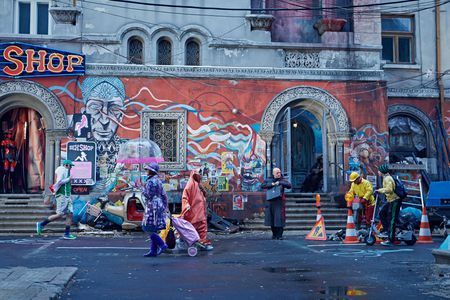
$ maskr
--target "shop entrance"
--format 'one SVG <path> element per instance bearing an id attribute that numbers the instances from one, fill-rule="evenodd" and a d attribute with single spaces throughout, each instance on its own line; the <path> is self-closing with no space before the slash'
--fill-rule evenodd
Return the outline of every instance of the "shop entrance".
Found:
<path id="1" fill-rule="evenodd" d="M 23 194 L 42 193 L 45 188 L 45 147 L 46 143 L 45 132 L 45 122 L 41 115 L 35 109 L 22 107 L 7 110 L 0 113 L 1 139 L 0 147 L 1 157 L 0 180 L 0 193 L 5 194 Z"/>

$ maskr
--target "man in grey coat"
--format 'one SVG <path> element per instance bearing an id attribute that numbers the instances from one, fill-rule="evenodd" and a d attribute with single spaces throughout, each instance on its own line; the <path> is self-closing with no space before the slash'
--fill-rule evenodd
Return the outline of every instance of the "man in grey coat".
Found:
<path id="1" fill-rule="evenodd" d="M 283 240 L 283 232 L 286 220 L 285 206 L 286 200 L 285 193 L 285 189 L 289 189 L 292 187 L 290 182 L 284 178 L 282 176 L 281 170 L 278 168 L 273 168 L 273 178 L 269 178 L 262 183 L 261 187 L 268 190 L 276 187 L 281 186 L 281 191 L 280 196 L 270 200 L 271 201 L 266 201 L 265 210 L 265 226 L 270 226 L 272 231 L 272 239 Z"/>

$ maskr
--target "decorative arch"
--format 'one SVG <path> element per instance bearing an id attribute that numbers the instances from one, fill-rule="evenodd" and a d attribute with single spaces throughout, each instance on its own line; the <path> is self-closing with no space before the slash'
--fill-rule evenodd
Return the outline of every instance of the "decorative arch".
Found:
<path id="1" fill-rule="evenodd" d="M 260 135 L 268 141 L 270 141 L 273 134 L 277 115 L 281 112 L 282 108 L 292 102 L 302 99 L 308 99 L 319 104 L 321 106 L 328 109 L 332 117 L 336 133 L 348 134 L 350 130 L 347 114 L 339 101 L 323 89 L 307 86 L 297 86 L 286 90 L 277 95 L 270 103 L 264 111 L 261 123 L 261 130 Z"/>
<path id="2" fill-rule="evenodd" d="M 428 117 L 428 116 L 419 109 L 413 106 L 409 105 L 402 105 L 398 104 L 396 105 L 392 105 L 388 107 L 388 118 L 390 118 L 397 115 L 408 115 L 419 120 L 426 130 L 428 128 L 428 124 L 433 121 Z"/>
<path id="3" fill-rule="evenodd" d="M 388 120 L 394 117 L 399 116 L 404 116 L 409 117 L 417 121 L 423 128 L 425 132 L 427 145 L 427 157 L 434 157 L 436 154 L 436 150 L 432 138 L 434 134 L 432 127 L 430 128 L 429 124 L 432 124 L 432 120 L 424 112 L 417 108 L 413 106 L 405 104 L 395 104 L 397 105 L 392 105 L 388 107 Z"/>
<path id="4" fill-rule="evenodd" d="M 64 108 L 56 95 L 38 83 L 24 80 L 12 80 L 0 83 L 0 111 L 4 111 L 10 109 L 18 107 L 29 107 L 38 111 L 45 119 L 47 128 L 51 130 L 56 129 L 66 130 L 68 126 L 67 121 L 67 117 Z M 25 95 L 29 97 L 16 97 L 19 95 Z M 32 99 L 39 100 L 37 101 L 29 101 Z"/>

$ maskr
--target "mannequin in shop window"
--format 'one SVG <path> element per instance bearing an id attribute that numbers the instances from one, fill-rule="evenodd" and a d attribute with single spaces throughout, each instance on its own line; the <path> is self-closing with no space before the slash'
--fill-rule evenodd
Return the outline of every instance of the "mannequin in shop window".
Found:
<path id="1" fill-rule="evenodd" d="M 3 192 L 7 193 L 13 191 L 13 185 L 12 176 L 15 170 L 17 163 L 17 149 L 16 142 L 12 138 L 12 131 L 8 129 L 5 133 L 4 138 L 1 142 L 1 158 L 3 162 L 3 172 L 4 170 L 3 179 Z"/>

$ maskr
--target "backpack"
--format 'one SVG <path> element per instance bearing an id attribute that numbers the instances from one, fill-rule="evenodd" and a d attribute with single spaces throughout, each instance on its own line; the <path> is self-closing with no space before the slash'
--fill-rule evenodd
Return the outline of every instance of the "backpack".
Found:
<path id="1" fill-rule="evenodd" d="M 399 176 L 392 176 L 393 179 L 395 184 L 394 192 L 401 200 L 406 198 L 408 194 L 406 189 L 403 183 L 398 177 Z"/>

